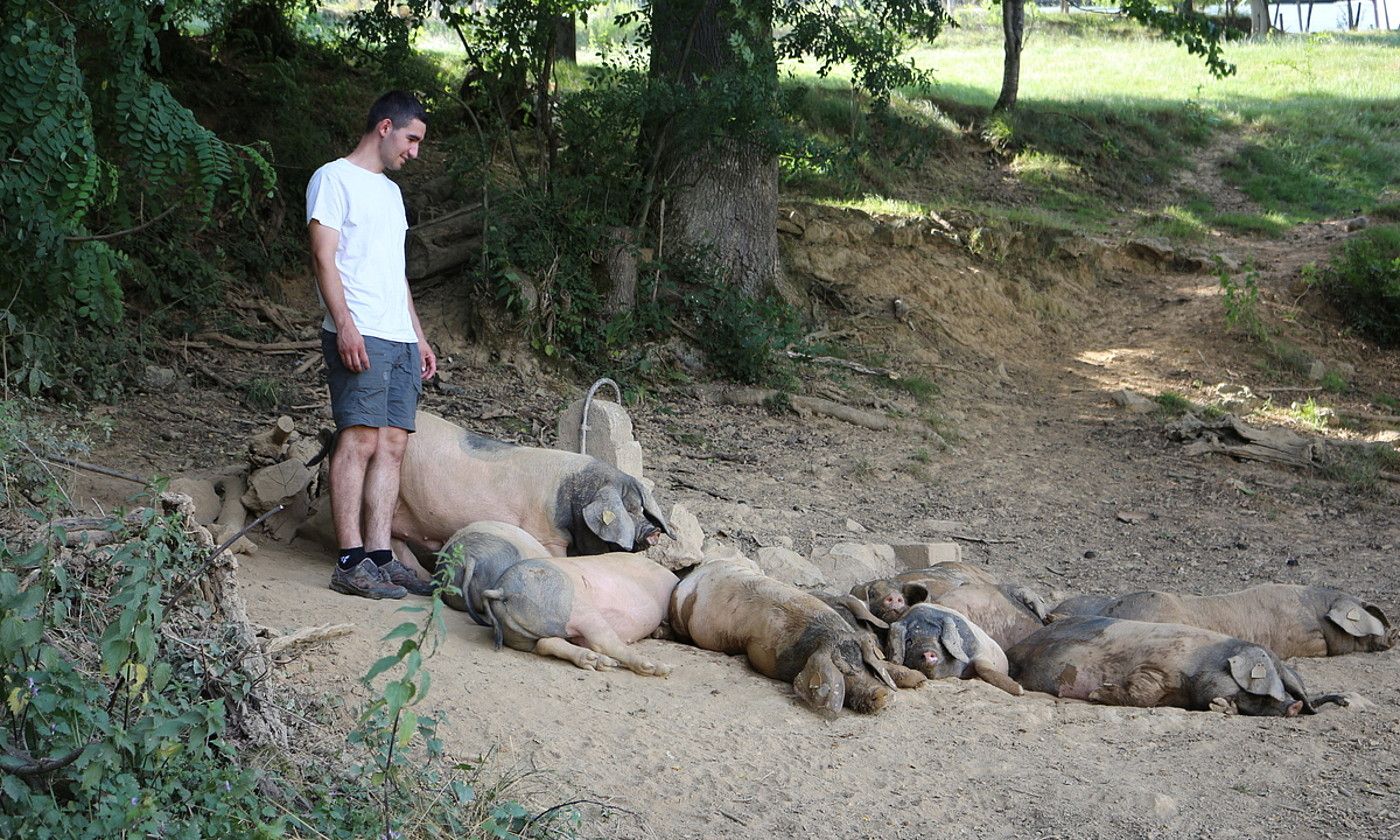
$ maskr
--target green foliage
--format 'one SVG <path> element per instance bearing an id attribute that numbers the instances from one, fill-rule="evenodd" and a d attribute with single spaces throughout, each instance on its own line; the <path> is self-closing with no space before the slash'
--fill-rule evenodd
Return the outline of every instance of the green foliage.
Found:
<path id="1" fill-rule="evenodd" d="M 1226 322 L 1229 328 L 1243 331 L 1246 336 L 1257 341 L 1267 341 L 1268 333 L 1259 310 L 1258 272 L 1252 267 L 1246 270 L 1242 283 L 1235 280 L 1217 259 L 1217 274 L 1223 293 L 1223 300 Z"/>
<path id="2" fill-rule="evenodd" d="M 276 183 L 272 169 L 260 153 L 249 147 L 229 146 L 205 128 L 150 74 L 161 53 L 156 31 L 186 21 L 208 4 L 195 0 L 165 4 L 158 14 L 136 1 L 74 0 L 43 4 L 4 0 L 0 45 L 0 142 L 12 164 L 0 171 L 0 256 L 13 265 L 28 265 L 25 279 L 6 300 L 0 336 L 8 366 L 1 374 L 30 393 L 81 388 L 90 383 L 82 379 L 61 381 L 58 372 L 82 350 L 54 339 L 71 332 L 126 331 L 123 278 L 133 268 L 125 237 L 167 218 L 177 218 L 186 237 L 209 223 L 221 212 L 241 213 Z"/>
<path id="3" fill-rule="evenodd" d="M 1377 444 L 1369 446 L 1332 447 L 1328 452 L 1330 460 L 1321 471 L 1326 478 L 1344 482 L 1354 491 L 1374 490 L 1380 484 L 1385 474 L 1394 474 L 1400 467 L 1400 454 L 1389 444 Z"/>
<path id="4" fill-rule="evenodd" d="M 1154 400 L 1158 405 L 1157 414 L 1160 419 L 1172 419 L 1194 411 L 1198 408 L 1189 398 L 1177 392 L 1171 391 L 1165 391 L 1155 396 Z"/>
<path id="5" fill-rule="evenodd" d="M 1357 332 L 1385 347 L 1400 347 L 1400 226 L 1390 225 L 1369 229 L 1349 240 L 1330 264 L 1320 271 L 1318 281 L 1323 291 Z"/>
<path id="6" fill-rule="evenodd" d="M 685 311 L 696 329 L 693 335 L 710 361 L 721 374 L 743 383 L 787 387 L 793 377 L 790 361 L 779 352 L 800 337 L 800 319 L 789 306 L 777 298 L 749 299 L 721 281 L 701 278 L 694 290 L 685 296 Z"/>
<path id="7" fill-rule="evenodd" d="M 243 383 L 243 392 L 244 402 L 251 408 L 263 411 L 270 411 L 287 402 L 288 394 L 288 384 L 278 379 L 263 377 L 255 377 Z"/>
<path id="8" fill-rule="evenodd" d="M 0 400 L 0 514 L 32 505 L 46 511 L 62 511 L 70 505 L 69 494 L 59 478 L 61 474 L 44 459 L 57 456 L 80 457 L 86 454 L 89 445 L 82 435 L 36 416 L 33 405 L 22 399 Z"/>

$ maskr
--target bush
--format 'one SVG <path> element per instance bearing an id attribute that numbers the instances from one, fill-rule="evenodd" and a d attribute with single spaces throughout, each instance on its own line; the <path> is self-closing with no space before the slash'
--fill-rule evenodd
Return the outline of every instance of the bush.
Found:
<path id="1" fill-rule="evenodd" d="M 1332 263 L 1321 271 L 1318 282 L 1327 296 L 1356 331 L 1384 347 L 1400 347 L 1400 225 L 1375 227 L 1351 239 Z"/>

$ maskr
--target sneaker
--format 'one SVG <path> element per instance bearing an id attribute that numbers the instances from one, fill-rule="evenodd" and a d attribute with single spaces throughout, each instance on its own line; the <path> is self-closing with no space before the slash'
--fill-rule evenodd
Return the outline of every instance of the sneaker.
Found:
<path id="1" fill-rule="evenodd" d="M 399 599 L 406 596 L 407 591 L 404 587 L 393 584 L 381 575 L 372 560 L 366 558 L 349 570 L 345 570 L 336 565 L 331 576 L 330 588 L 338 592 L 374 599 L 390 598 Z"/>
<path id="2" fill-rule="evenodd" d="M 384 565 L 377 567 L 377 571 L 382 580 L 405 589 L 412 594 L 427 596 L 432 595 L 436 587 L 434 582 L 421 579 L 396 558 Z"/>

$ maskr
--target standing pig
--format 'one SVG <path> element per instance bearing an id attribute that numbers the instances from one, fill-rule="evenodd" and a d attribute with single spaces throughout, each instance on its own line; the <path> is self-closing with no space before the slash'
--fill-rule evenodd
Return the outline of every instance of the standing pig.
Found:
<path id="1" fill-rule="evenodd" d="M 1215 631 L 1267 647 L 1280 657 L 1317 657 L 1390 649 L 1397 640 L 1397 632 L 1379 608 L 1341 590 L 1326 587 L 1279 584 L 1266 584 L 1235 592 L 1211 596 L 1181 595 L 1155 591 L 1139 591 L 1114 599 L 1100 600 L 1093 596 L 1072 599 L 1056 607 L 1057 612 L 1189 625 Z"/>
<path id="2" fill-rule="evenodd" d="M 851 594 L 865 601 L 876 615 L 887 621 L 896 621 L 910 605 L 926 601 L 937 601 L 950 590 L 970 584 L 998 588 L 1009 602 L 1022 606 L 1042 624 L 1049 613 L 1043 600 L 1031 590 L 1019 584 L 1003 582 L 982 568 L 965 563 L 950 560 L 927 568 L 908 571 L 892 577 L 859 584 L 852 588 Z"/>
<path id="3" fill-rule="evenodd" d="M 1001 646 L 959 611 L 945 606 L 928 603 L 920 603 L 909 608 L 904 617 L 890 625 L 887 647 L 889 660 L 918 670 L 930 678 L 953 677 L 967 679 L 976 677 L 1013 695 L 1021 695 L 1022 687 L 1009 677 L 1008 659 Z"/>
<path id="4" fill-rule="evenodd" d="M 1171 706 L 1194 710 L 1213 710 L 1252 715 L 1294 716 L 1315 711 L 1299 676 L 1273 653 L 1258 645 L 1201 628 L 1098 617 L 1077 616 L 1054 621 L 1007 650 L 1012 675 L 1027 689 L 1104 704 L 1146 707 Z"/>
<path id="5" fill-rule="evenodd" d="M 618 552 L 599 556 L 524 560 L 506 568 L 492 587 L 482 592 L 487 618 L 494 630 L 495 644 L 563 659 L 583 669 L 600 670 L 622 666 L 642 675 L 668 676 L 672 668 L 635 652 L 629 644 L 652 634 L 665 618 L 677 577 L 645 556 Z"/>
<path id="6" fill-rule="evenodd" d="M 466 611 L 478 625 L 489 626 L 483 592 L 494 586 L 505 570 L 524 560 L 549 557 L 549 553 L 539 541 L 518 527 L 500 522 L 484 521 L 470 524 L 456 532 L 439 553 L 440 560 L 435 571 L 435 578 L 439 586 L 456 587 L 457 593 L 443 592 L 442 601 L 451 608 Z"/>
<path id="7" fill-rule="evenodd" d="M 895 685 L 873 640 L 852 629 L 840 616 L 818 598 L 788 584 L 766 576 L 752 564 L 741 559 L 709 559 L 686 575 L 671 596 L 670 619 L 673 632 L 702 648 L 732 655 L 746 654 L 751 666 L 765 676 L 791 683 L 799 698 L 814 710 L 836 712 L 845 705 L 859 712 L 874 713 L 892 702 Z"/>
<path id="8" fill-rule="evenodd" d="M 436 551 L 465 525 L 486 519 L 518 526 L 539 540 L 552 556 L 593 555 L 614 551 L 640 551 L 655 543 L 662 533 L 671 534 L 669 525 L 650 491 L 633 477 L 592 456 L 556 450 L 511 445 L 476 435 L 435 415 L 419 412 L 416 417 L 417 432 L 409 437 L 402 466 L 398 502 L 391 527 L 395 538 Z"/>

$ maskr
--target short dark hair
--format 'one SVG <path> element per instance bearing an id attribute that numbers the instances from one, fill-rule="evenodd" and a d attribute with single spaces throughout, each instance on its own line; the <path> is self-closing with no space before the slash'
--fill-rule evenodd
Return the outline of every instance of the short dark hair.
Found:
<path id="1" fill-rule="evenodd" d="M 390 119 L 395 128 L 401 128 L 415 118 L 427 123 L 427 113 L 420 101 L 412 94 L 399 90 L 394 90 L 383 94 L 369 109 L 365 130 L 366 134 L 371 131 L 384 119 Z"/>

